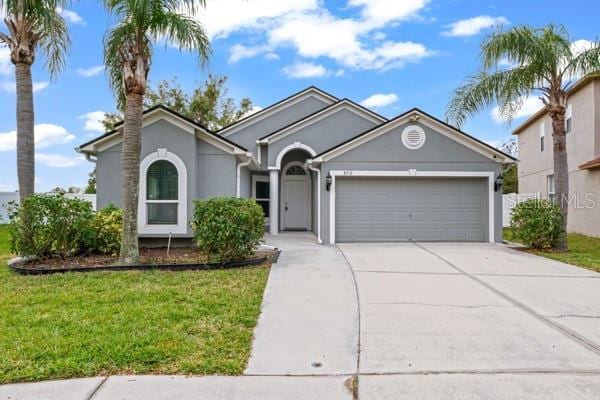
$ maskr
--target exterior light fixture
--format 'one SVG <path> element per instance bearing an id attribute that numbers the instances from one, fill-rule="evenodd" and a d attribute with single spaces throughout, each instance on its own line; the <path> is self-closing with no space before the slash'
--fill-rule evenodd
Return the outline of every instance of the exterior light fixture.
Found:
<path id="1" fill-rule="evenodd" d="M 497 192 L 498 191 L 502 188 L 503 184 L 503 179 L 502 175 L 500 175 L 496 178 L 494 186 L 494 190 Z"/>
<path id="2" fill-rule="evenodd" d="M 326 190 L 329 191 L 332 183 L 332 177 L 329 171 L 326 177 Z"/>

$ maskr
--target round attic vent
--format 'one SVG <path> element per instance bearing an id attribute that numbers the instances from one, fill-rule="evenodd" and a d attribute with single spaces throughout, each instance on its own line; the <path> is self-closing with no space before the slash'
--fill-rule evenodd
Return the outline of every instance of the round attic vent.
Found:
<path id="1" fill-rule="evenodd" d="M 420 126 L 416 125 L 410 125 L 403 130 L 402 135 L 402 144 L 409 149 L 417 149 L 423 146 L 426 138 L 424 130 Z"/>

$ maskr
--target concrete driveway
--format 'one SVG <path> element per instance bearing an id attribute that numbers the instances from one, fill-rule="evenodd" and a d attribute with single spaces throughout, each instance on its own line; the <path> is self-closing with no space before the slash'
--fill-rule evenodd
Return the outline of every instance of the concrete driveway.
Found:
<path id="1" fill-rule="evenodd" d="M 283 249 L 278 263 L 273 265 L 267 285 L 246 375 L 241 377 L 122 376 L 0 386 L 0 400 L 60 399 L 87 400 L 93 399 L 162 400 L 174 398 L 246 399 L 433 400 L 591 400 L 600 398 L 600 274 L 492 244 L 423 243 L 316 245 L 312 234 L 290 233 L 268 238 L 268 242 Z M 358 379 L 358 393 L 348 390 L 353 386 L 350 378 Z"/>
<path id="2" fill-rule="evenodd" d="M 600 274 L 499 246 L 487 244 L 433 243 L 396 243 L 392 244 L 345 244 L 339 245 L 354 273 L 357 282 L 360 312 L 359 393 L 361 399 L 565 399 L 600 399 Z"/>

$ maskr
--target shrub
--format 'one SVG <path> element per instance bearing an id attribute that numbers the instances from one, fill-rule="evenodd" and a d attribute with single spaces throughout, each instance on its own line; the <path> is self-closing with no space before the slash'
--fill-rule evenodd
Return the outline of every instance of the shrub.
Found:
<path id="1" fill-rule="evenodd" d="M 211 262 L 224 262 L 241 259 L 252 254 L 254 250 L 261 242 L 264 234 L 264 216 L 261 207 L 252 199 L 228 198 L 215 198 L 211 199 L 195 201 L 195 210 L 192 224 L 195 240 L 199 249 L 209 256 Z"/>
<path id="2" fill-rule="evenodd" d="M 88 242 L 93 233 L 90 228 L 90 222 L 93 217 L 93 211 L 90 203 L 81 199 L 67 198 L 63 194 L 51 195 L 35 194 L 23 199 L 22 204 L 12 203 L 9 207 L 9 230 L 11 237 L 11 251 L 23 256 L 37 256 L 41 257 L 52 256 L 64 257 L 81 252 L 84 244 Z"/>
<path id="3" fill-rule="evenodd" d="M 116 255 L 119 253 L 121 243 L 122 223 L 123 211 L 112 204 L 95 213 L 94 217 L 91 221 L 91 231 L 90 240 L 86 245 L 86 251 L 94 253 Z"/>
<path id="4" fill-rule="evenodd" d="M 519 242 L 531 248 L 537 249 L 541 249 L 553 247 L 558 241 L 564 233 L 562 230 L 562 215 L 558 206 L 546 199 L 531 199 L 517 205 L 513 208 L 511 224 L 514 239 Z"/>

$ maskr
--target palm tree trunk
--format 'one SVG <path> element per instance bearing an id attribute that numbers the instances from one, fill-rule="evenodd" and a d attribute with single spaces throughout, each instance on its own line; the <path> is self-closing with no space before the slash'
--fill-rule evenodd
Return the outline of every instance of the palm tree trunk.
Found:
<path id="1" fill-rule="evenodd" d="M 557 250 L 567 250 L 567 229 L 568 215 L 569 193 L 569 180 L 567 150 L 565 122 L 565 110 L 564 106 L 559 106 L 555 112 L 550 112 L 553 130 L 553 155 L 554 173 L 555 195 L 563 217 L 562 226 L 562 232 L 561 239 L 556 245 Z"/>
<path id="2" fill-rule="evenodd" d="M 16 103 L 17 135 L 17 170 L 20 199 L 21 201 L 28 196 L 34 194 L 35 168 L 34 131 L 34 110 L 31 65 L 24 63 L 15 63 L 16 88 L 17 104 Z"/>
<path id="3" fill-rule="evenodd" d="M 139 169 L 141 153 L 141 133 L 143 113 L 143 94 L 132 93 L 127 95 L 124 119 L 122 150 L 122 182 L 123 204 L 123 216 L 122 239 L 120 254 L 120 262 L 127 264 L 131 264 L 137 262 L 139 256 L 137 223 L 138 213 L 139 183 L 140 173 Z"/>

